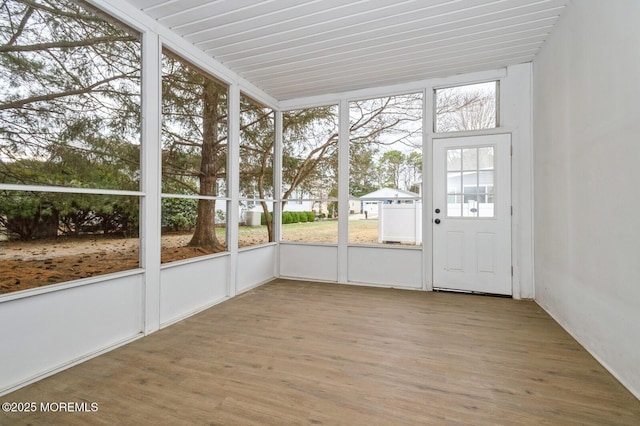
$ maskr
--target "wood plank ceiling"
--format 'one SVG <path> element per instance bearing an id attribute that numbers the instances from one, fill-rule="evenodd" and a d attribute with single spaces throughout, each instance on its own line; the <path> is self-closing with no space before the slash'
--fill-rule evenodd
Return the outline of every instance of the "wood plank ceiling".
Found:
<path id="1" fill-rule="evenodd" d="M 557 21 L 568 0 L 148 0 L 126 0 L 130 3 L 278 100 L 283 100 L 374 87 L 497 68 L 531 61 Z"/>

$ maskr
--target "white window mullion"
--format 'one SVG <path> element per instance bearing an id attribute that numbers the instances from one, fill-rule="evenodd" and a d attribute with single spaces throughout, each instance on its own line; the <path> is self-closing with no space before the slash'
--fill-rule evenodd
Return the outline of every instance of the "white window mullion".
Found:
<path id="1" fill-rule="evenodd" d="M 239 215 L 239 178 L 240 152 L 239 148 L 240 144 L 240 89 L 237 83 L 229 85 L 228 100 L 228 161 L 227 166 L 228 174 L 227 181 L 228 189 L 227 196 L 230 197 L 230 205 L 228 209 L 227 234 L 227 244 L 230 255 L 227 294 L 230 298 L 237 294 L 238 243 Z"/>
<path id="2" fill-rule="evenodd" d="M 275 112 L 275 144 L 273 165 L 274 169 L 274 198 L 275 202 L 273 208 L 273 229 L 275 241 L 279 244 L 282 236 L 282 178 L 282 145 L 283 137 L 282 133 L 283 127 L 283 116 L 281 111 L 277 110 Z M 279 255 L 276 255 L 276 263 L 274 267 L 274 274 L 277 278 L 279 275 Z M 279 249 L 275 252 L 279 254 Z"/>
<path id="3" fill-rule="evenodd" d="M 347 99 L 342 99 L 339 104 L 339 133 L 338 156 L 338 225 L 338 283 L 348 283 L 348 226 L 349 204 L 349 105 Z"/>
<path id="4" fill-rule="evenodd" d="M 145 270 L 144 305 L 144 333 L 148 334 L 158 330 L 160 326 L 160 274 L 161 252 L 161 109 L 161 45 L 158 35 L 154 33 L 148 32 L 143 34 L 142 41 L 142 147 L 141 170 L 142 190 L 145 195 L 142 200 L 141 213 L 141 237 L 140 241 L 141 263 Z"/>

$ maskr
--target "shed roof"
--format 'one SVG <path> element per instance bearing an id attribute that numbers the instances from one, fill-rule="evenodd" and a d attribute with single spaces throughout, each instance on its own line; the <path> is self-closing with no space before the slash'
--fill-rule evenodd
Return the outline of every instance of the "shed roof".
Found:
<path id="1" fill-rule="evenodd" d="M 364 195 L 359 198 L 364 201 L 371 200 L 382 200 L 405 199 L 415 199 L 420 198 L 419 194 L 409 191 L 399 189 L 395 188 L 382 188 L 377 190 L 370 193 Z"/>

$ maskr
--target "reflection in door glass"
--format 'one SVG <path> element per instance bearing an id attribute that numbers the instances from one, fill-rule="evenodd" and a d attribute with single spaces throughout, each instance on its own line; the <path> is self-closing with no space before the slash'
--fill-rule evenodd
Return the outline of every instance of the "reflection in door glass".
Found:
<path id="1" fill-rule="evenodd" d="M 447 171 L 457 171 L 462 170 L 461 166 L 462 150 L 458 149 L 447 149 Z"/>
<path id="2" fill-rule="evenodd" d="M 478 148 L 479 162 L 479 170 L 494 170 L 494 146 L 489 146 L 487 147 L 482 147 Z"/>
<path id="3" fill-rule="evenodd" d="M 462 150 L 463 160 L 463 170 L 469 170 L 474 171 L 477 169 L 478 157 L 478 148 L 471 148 Z"/>
<path id="4" fill-rule="evenodd" d="M 461 181 L 460 177 L 462 172 L 448 172 L 447 191 L 448 194 L 461 194 Z"/>
<path id="5" fill-rule="evenodd" d="M 495 150 L 493 146 L 463 148 L 465 149 L 455 148 L 448 149 L 446 153 L 447 171 L 447 217 L 466 217 L 470 218 L 479 217 L 488 218 L 495 217 L 494 205 L 495 201 Z"/>

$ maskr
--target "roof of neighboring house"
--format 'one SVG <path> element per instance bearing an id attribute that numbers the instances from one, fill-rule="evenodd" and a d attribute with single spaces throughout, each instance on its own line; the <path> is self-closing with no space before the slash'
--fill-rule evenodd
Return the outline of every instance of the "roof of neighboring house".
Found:
<path id="1" fill-rule="evenodd" d="M 359 198 L 362 200 L 382 200 L 405 199 L 412 199 L 421 198 L 420 194 L 409 191 L 393 188 L 382 188 L 377 190 L 370 193 L 364 195 Z"/>

